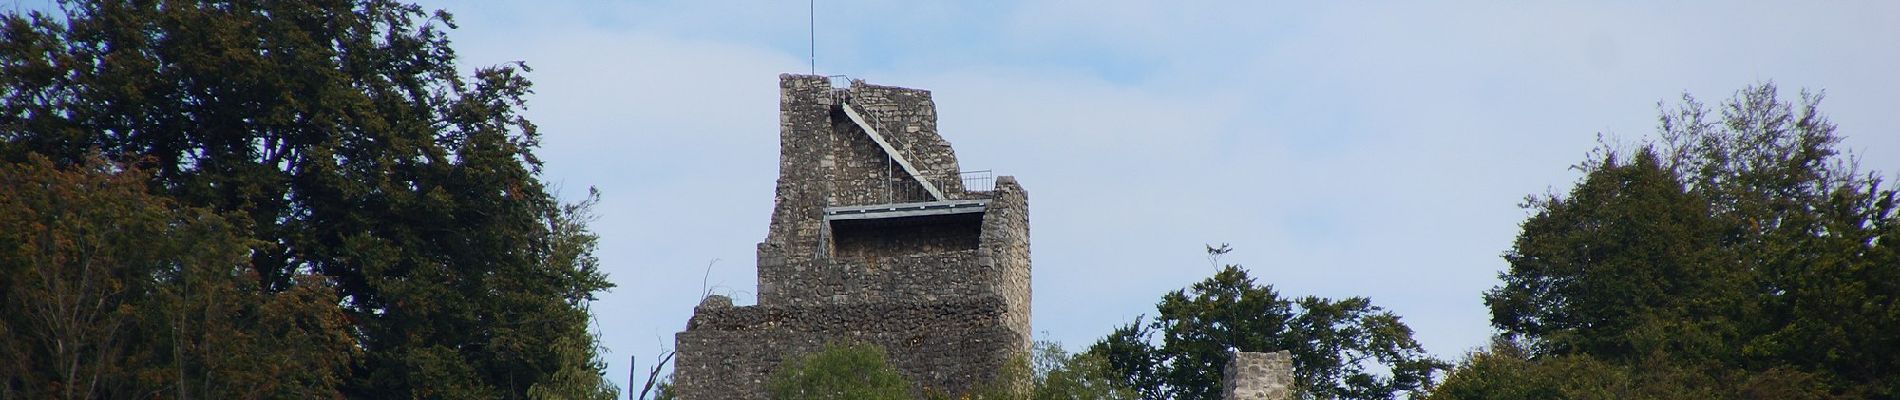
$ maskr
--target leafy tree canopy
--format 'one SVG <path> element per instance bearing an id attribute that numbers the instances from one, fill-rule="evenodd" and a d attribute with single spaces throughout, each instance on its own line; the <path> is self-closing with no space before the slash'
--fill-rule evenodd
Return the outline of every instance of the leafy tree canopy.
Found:
<path id="1" fill-rule="evenodd" d="M 220 1 L 62 1 L 60 14 L 7 14 L 0 24 L 0 162 L 21 163 L 41 156 L 60 166 L 81 165 L 95 151 L 149 173 L 146 186 L 177 204 L 239 217 L 251 285 L 259 294 L 302 293 L 306 284 L 329 291 L 353 345 L 346 371 L 334 376 L 347 396 L 374 398 L 522 398 L 534 393 L 574 393 L 574 389 L 611 397 L 600 376 L 585 303 L 610 285 L 597 268 L 584 207 L 562 206 L 540 180 L 539 131 L 519 113 L 531 88 L 525 65 L 486 67 L 462 76 L 444 28 L 454 28 L 452 16 L 392 0 Z"/>
<path id="2" fill-rule="evenodd" d="M 1069 354 L 1059 343 L 1048 341 L 1037 341 L 1033 347 L 1031 357 L 1033 390 L 1029 398 L 1036 400 L 1129 400 L 1140 398 L 1134 390 L 1118 384 L 1115 373 L 1100 354 L 1089 353 Z"/>
<path id="3" fill-rule="evenodd" d="M 1118 383 L 1117 375 L 1098 354 L 1070 354 L 1058 343 L 1050 341 L 1036 341 L 1029 352 L 1014 358 L 1000 369 L 992 381 L 980 385 L 971 392 L 955 398 L 949 393 L 931 392 L 925 397 L 932 399 L 1016 400 L 1115 400 L 1140 398 L 1136 392 Z"/>
<path id="4" fill-rule="evenodd" d="M 838 400 L 851 399 L 884 400 L 909 399 L 912 383 L 888 364 L 886 352 L 881 347 L 869 344 L 833 344 L 820 351 L 788 361 L 775 372 L 768 383 L 768 390 L 773 399 L 790 400 L 817 399 Z"/>
<path id="5" fill-rule="evenodd" d="M 1840 154 L 1835 126 L 1817 110 L 1822 96 L 1805 92 L 1796 101 L 1783 100 L 1772 83 L 1743 88 L 1714 111 L 1687 94 L 1679 106 L 1662 110 L 1658 140 L 1631 151 L 1604 146 L 1579 167 L 1585 176 L 1567 195 L 1534 197 L 1525 205 L 1532 213 L 1505 259 L 1511 267 L 1499 276 L 1504 283 L 1484 294 L 1496 326 L 1523 349 L 1496 350 L 1470 359 L 1452 379 L 1464 391 L 1485 382 L 1511 382 L 1506 373 L 1532 373 L 1540 368 L 1492 368 L 1501 363 L 1593 363 L 1640 381 L 1670 382 L 1640 397 L 1670 398 L 1660 393 L 1714 393 L 1713 397 L 1747 396 L 1737 390 L 1775 394 L 1769 398 L 1828 397 L 1900 397 L 1900 348 L 1900 280 L 1900 231 L 1895 190 L 1883 188 L 1880 174 L 1859 172 L 1852 157 Z"/>
<path id="6" fill-rule="evenodd" d="M 0 276 L 0 398 L 145 398 L 153 396 L 219 398 L 334 398 L 353 350 L 331 287 L 315 276 L 299 276 L 292 289 L 273 293 L 258 290 L 257 274 L 244 257 L 254 242 L 244 236 L 242 218 L 198 207 L 182 206 L 146 190 L 147 171 L 93 157 L 62 167 L 36 155 L 21 163 L 0 165 L 0 225 Z"/>
<path id="7" fill-rule="evenodd" d="M 1186 289 L 1165 294 L 1157 305 L 1157 318 L 1145 323 L 1140 319 L 1117 330 L 1091 346 L 1088 353 L 1101 357 L 1118 376 L 1118 383 L 1137 390 L 1143 398 L 1219 399 L 1223 371 L 1233 351 L 1264 352 L 1287 350 L 1293 355 L 1297 391 L 1310 398 L 1384 399 L 1427 388 L 1435 372 L 1450 367 L 1445 362 L 1429 357 L 1412 337 L 1412 331 L 1397 316 L 1360 297 L 1335 300 L 1309 296 L 1291 300 L 1283 298 L 1269 285 L 1258 284 L 1238 265 L 1225 265 L 1213 276 Z M 1209 247 L 1209 256 L 1216 259 L 1231 249 Z"/>

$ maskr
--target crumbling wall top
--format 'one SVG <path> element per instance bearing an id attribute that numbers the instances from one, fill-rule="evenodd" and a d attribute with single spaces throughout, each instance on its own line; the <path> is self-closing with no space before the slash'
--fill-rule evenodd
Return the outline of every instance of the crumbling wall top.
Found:
<path id="1" fill-rule="evenodd" d="M 1289 351 L 1281 351 L 1268 353 L 1258 352 L 1243 352 L 1235 351 L 1224 371 L 1223 388 L 1223 400 L 1292 400 L 1294 385 L 1292 361 Z"/>

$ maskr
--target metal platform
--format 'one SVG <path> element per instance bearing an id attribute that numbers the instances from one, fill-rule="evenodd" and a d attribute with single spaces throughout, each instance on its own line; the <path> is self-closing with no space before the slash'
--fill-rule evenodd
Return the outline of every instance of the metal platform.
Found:
<path id="1" fill-rule="evenodd" d="M 990 199 L 969 199 L 967 200 L 949 200 L 925 202 L 832 207 L 825 208 L 824 213 L 826 221 L 841 220 L 862 220 L 932 216 L 978 213 L 984 212 Z"/>

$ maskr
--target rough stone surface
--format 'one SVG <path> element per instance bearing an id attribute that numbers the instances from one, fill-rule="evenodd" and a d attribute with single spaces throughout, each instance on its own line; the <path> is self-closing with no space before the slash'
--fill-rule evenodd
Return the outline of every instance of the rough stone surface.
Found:
<path id="1" fill-rule="evenodd" d="M 1292 400 L 1294 381 L 1291 355 L 1286 351 L 1268 353 L 1252 352 L 1234 352 L 1224 372 L 1223 385 L 1223 400 Z"/>
<path id="2" fill-rule="evenodd" d="M 773 215 L 766 239 L 758 245 L 759 305 L 735 306 L 722 296 L 703 300 L 685 330 L 676 336 L 675 388 L 683 399 L 765 399 L 765 383 L 782 361 L 823 348 L 828 343 L 865 342 L 883 345 L 900 371 L 925 389 L 957 394 L 993 380 L 1002 365 L 1029 347 L 1030 261 L 1026 193 L 1013 177 L 997 177 L 992 191 L 965 191 L 956 157 L 948 142 L 937 134 L 935 107 L 928 91 L 852 82 L 849 88 L 834 88 L 823 76 L 781 75 L 780 173 Z M 825 207 L 933 201 L 912 176 L 843 112 L 842 103 L 854 107 L 923 178 L 932 182 L 950 199 L 987 201 L 983 212 L 940 216 L 826 221 Z"/>

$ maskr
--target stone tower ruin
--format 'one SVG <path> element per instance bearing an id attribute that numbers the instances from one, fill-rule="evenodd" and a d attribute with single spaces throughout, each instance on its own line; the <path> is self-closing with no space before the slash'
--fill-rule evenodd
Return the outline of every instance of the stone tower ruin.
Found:
<path id="1" fill-rule="evenodd" d="M 783 361 L 819 350 L 829 343 L 873 343 L 886 349 L 894 366 L 923 389 L 958 394 L 992 381 L 1008 360 L 1027 351 L 1030 341 L 1030 257 L 1026 194 L 1012 177 L 963 172 L 950 145 L 937 133 L 935 108 L 929 91 L 852 82 L 839 89 L 825 76 L 781 75 L 780 166 L 775 203 L 767 238 L 757 246 L 758 305 L 734 307 L 724 296 L 708 296 L 695 310 L 686 330 L 676 335 L 675 390 L 685 399 L 765 399 L 767 382 Z"/>

